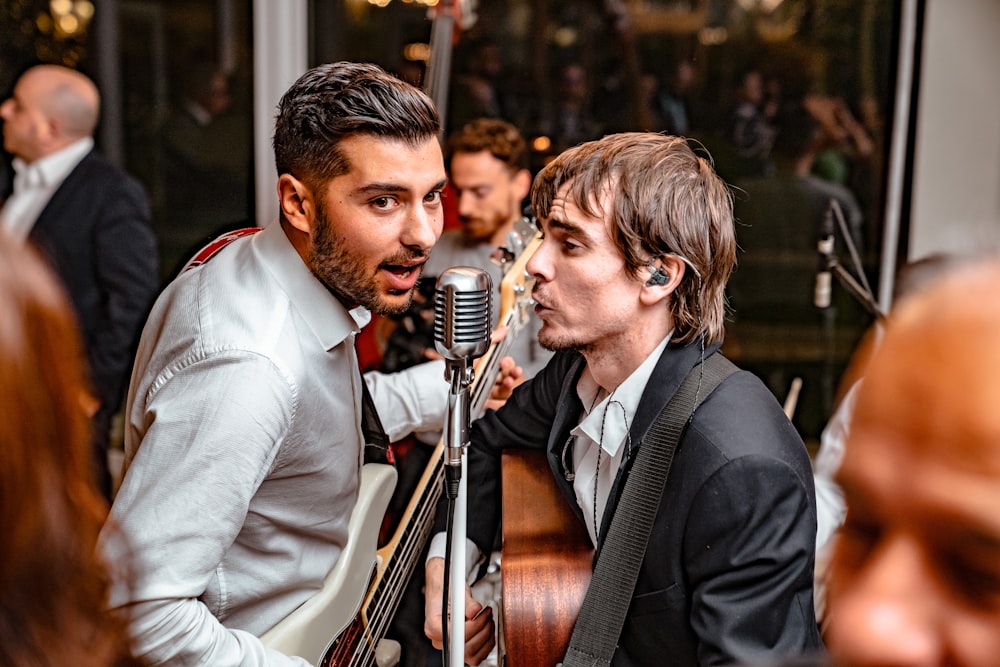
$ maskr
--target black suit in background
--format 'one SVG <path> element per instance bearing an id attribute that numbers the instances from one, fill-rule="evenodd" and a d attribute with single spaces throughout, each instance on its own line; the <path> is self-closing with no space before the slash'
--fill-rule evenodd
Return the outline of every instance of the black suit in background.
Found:
<path id="1" fill-rule="evenodd" d="M 740 371 L 726 379 L 700 406 L 679 442 L 613 663 L 615 667 L 668 664 L 685 667 L 736 662 L 773 662 L 822 649 L 813 606 L 813 577 L 816 523 L 815 495 L 809 457 L 801 440 L 774 397 L 756 376 Z M 573 489 L 562 468 L 563 451 L 584 410 L 575 388 L 585 363 L 578 353 L 557 353 L 543 370 L 515 390 L 505 406 L 473 423 L 468 458 L 468 536 L 485 554 L 491 550 L 500 513 L 500 453 L 505 446 L 544 449 L 557 484 L 583 522 Z M 630 427 L 631 441 L 640 444 L 651 424 L 702 356 L 698 342 L 686 345 L 668 345 L 653 371 Z M 610 495 L 601 531 L 602 543 L 635 453 L 623 464 Z M 443 530 L 445 513 L 439 510 L 437 528 Z"/>
<path id="2" fill-rule="evenodd" d="M 63 281 L 78 316 L 88 358 L 93 391 L 101 404 L 94 418 L 95 462 L 99 486 L 110 500 L 111 482 L 107 461 L 112 416 L 118 411 L 133 361 L 134 347 L 148 311 L 156 296 L 159 281 L 156 239 L 150 224 L 150 206 L 145 190 L 139 182 L 96 152 L 92 150 L 70 173 L 45 206 L 28 237 L 44 254 Z"/>

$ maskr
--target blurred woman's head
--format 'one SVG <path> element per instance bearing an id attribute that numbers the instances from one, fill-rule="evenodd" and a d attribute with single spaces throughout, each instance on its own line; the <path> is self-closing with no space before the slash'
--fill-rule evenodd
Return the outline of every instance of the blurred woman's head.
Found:
<path id="1" fill-rule="evenodd" d="M 0 550 L 0 663 L 11 665 L 133 665 L 127 651 L 124 622 L 104 611 L 110 578 L 95 549 L 108 507 L 93 482 L 90 439 L 90 421 L 84 409 L 85 375 L 83 351 L 73 312 L 59 282 L 33 250 L 0 235 L 0 475 L 0 532 L 5 543 Z"/>

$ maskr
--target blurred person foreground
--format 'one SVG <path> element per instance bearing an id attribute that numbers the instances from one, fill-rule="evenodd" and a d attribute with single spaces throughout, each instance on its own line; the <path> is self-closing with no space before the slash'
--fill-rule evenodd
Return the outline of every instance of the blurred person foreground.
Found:
<path id="1" fill-rule="evenodd" d="M 86 667 L 122 667 L 141 664 L 128 654 L 125 622 L 105 611 L 111 577 L 109 571 L 96 555 L 95 546 L 108 509 L 91 475 L 90 421 L 84 409 L 85 377 L 83 348 L 71 307 L 55 276 L 35 253 L 0 232 L 0 394 L 5 398 L 0 404 L 0 530 L 5 538 L 0 553 L 0 664 L 39 667 L 71 664 Z"/>
<path id="2" fill-rule="evenodd" d="M 1000 499 L 1000 366 L 1000 302 L 995 293 L 1000 276 L 1000 264 L 989 261 L 957 271 L 895 308 L 866 367 L 838 480 L 847 500 L 847 517 L 832 560 L 829 585 L 827 643 L 838 665 L 994 665 L 1000 650 L 1000 524 L 996 510 Z M 869 358 L 863 349 L 857 359 Z"/>

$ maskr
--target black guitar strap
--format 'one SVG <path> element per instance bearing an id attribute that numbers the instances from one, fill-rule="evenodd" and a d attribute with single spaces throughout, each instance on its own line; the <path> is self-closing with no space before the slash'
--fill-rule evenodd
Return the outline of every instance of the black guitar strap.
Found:
<path id="1" fill-rule="evenodd" d="M 365 446 L 364 459 L 366 463 L 380 463 L 394 465 L 395 461 L 387 434 L 385 432 L 366 382 L 362 376 L 361 380 L 362 390 L 362 431 L 364 436 Z"/>
<path id="2" fill-rule="evenodd" d="M 609 665 L 616 649 L 656 514 L 658 510 L 678 440 L 699 405 L 727 377 L 739 369 L 719 353 L 715 353 L 691 369 L 679 389 L 656 418 L 638 452 L 597 561 L 594 573 L 572 633 L 563 667 L 601 667 Z"/>

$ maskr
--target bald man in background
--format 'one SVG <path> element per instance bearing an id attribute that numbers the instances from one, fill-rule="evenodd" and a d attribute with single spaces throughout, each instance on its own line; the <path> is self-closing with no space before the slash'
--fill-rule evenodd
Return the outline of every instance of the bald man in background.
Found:
<path id="1" fill-rule="evenodd" d="M 12 96 L 0 105 L 5 149 L 14 156 L 13 192 L 0 197 L 0 229 L 22 241 L 36 245 L 61 277 L 75 308 L 86 343 L 92 392 L 86 403 L 93 416 L 95 469 L 98 485 L 110 500 L 111 480 L 107 462 L 112 417 L 118 411 L 133 358 L 134 344 L 158 289 L 157 243 L 150 224 L 150 205 L 143 185 L 95 151 L 93 136 L 99 118 L 100 96 L 94 83 L 82 73 L 61 66 L 39 65 L 27 70 L 16 83 Z"/>
<path id="2" fill-rule="evenodd" d="M 958 665 L 973 667 L 996 665 L 1000 654 L 1000 389 L 1000 264 L 989 262 L 955 270 L 934 285 L 900 303 L 890 315 L 878 345 L 865 367 L 843 460 L 837 477 L 847 502 L 847 516 L 836 545 L 830 568 L 826 641 L 837 665 L 919 666 Z"/>

